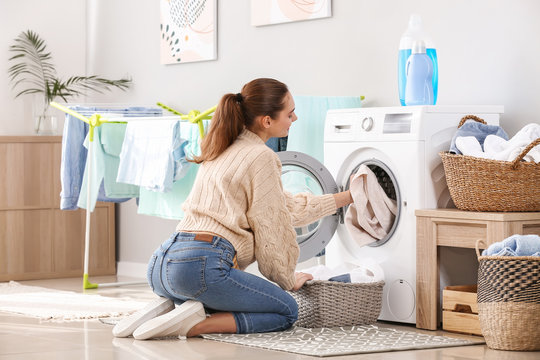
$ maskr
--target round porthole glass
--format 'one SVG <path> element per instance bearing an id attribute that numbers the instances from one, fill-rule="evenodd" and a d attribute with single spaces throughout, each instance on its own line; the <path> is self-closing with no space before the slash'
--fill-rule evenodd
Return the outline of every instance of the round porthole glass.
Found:
<path id="1" fill-rule="evenodd" d="M 294 195 L 299 193 L 306 192 L 315 195 L 332 194 L 337 192 L 337 186 L 332 176 L 326 168 L 317 160 L 303 153 L 288 151 L 277 153 L 282 163 L 282 182 L 284 190 Z M 307 260 L 315 256 L 321 252 L 330 241 L 337 227 L 338 221 L 338 215 L 334 214 L 304 226 L 297 226 L 295 229 L 300 250 L 299 262 Z"/>
<path id="2" fill-rule="evenodd" d="M 284 189 L 293 194 L 304 193 L 306 192 L 315 195 L 323 195 L 323 189 L 319 182 L 312 173 L 302 167 L 295 165 L 284 165 L 282 168 L 282 181 Z M 310 238 L 317 230 L 321 222 L 319 219 L 318 221 L 302 227 L 294 227 L 297 234 L 297 242 L 300 244 Z"/>

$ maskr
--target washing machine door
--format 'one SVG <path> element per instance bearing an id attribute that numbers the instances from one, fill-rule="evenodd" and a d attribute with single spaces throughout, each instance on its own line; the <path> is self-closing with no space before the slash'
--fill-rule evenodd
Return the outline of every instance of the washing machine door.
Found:
<path id="1" fill-rule="evenodd" d="M 330 194 L 338 192 L 338 188 L 334 179 L 324 165 L 314 158 L 304 153 L 289 151 L 277 152 L 282 164 L 282 181 L 284 190 L 294 194 L 303 192 L 307 192 L 316 195 Z M 306 226 L 295 228 L 297 235 L 297 241 L 300 248 L 299 262 L 305 261 L 320 253 L 326 246 L 332 238 L 335 231 L 338 225 L 339 217 L 337 213 L 323 218 Z"/>

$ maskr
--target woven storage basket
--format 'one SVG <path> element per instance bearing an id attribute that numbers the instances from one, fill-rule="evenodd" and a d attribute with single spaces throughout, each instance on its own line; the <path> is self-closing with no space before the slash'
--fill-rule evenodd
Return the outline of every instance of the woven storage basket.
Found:
<path id="1" fill-rule="evenodd" d="M 310 328 L 333 327 L 371 324 L 376 322 L 381 310 L 384 281 L 372 283 L 348 283 L 314 280 L 316 281 L 308 281 L 300 290 L 289 293 L 295 298 L 299 308 L 298 320 L 295 325 L 301 327 Z"/>
<path id="2" fill-rule="evenodd" d="M 513 162 L 485 159 L 468 156 L 452 154 L 448 152 L 439 152 L 442 161 L 450 194 L 457 208 L 462 210 L 477 211 L 517 212 L 522 211 L 540 211 L 540 164 L 522 161 L 523 157 L 534 147 L 540 144 L 540 137 L 530 144 Z M 469 118 L 486 124 L 483 120 L 473 115 L 466 115 L 461 121 L 458 128 Z"/>
<path id="3" fill-rule="evenodd" d="M 504 350 L 540 350 L 540 257 L 524 256 L 480 256 L 477 243 L 476 248 L 479 262 L 478 279 L 478 311 L 481 330 L 488 346 L 493 349 Z"/>

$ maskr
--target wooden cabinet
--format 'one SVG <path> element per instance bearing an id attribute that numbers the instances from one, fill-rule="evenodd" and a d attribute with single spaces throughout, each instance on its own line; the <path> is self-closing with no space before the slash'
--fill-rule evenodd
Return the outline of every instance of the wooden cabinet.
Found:
<path id="1" fill-rule="evenodd" d="M 61 185 L 60 180 L 61 136 L 0 136 L 0 281 L 38 279 L 83 276 L 83 268 L 85 228 L 85 210 L 65 211 L 59 209 Z M 114 204 L 98 202 L 91 216 L 91 226 L 89 275 L 107 275 L 116 273 L 115 252 L 115 235 Z"/>

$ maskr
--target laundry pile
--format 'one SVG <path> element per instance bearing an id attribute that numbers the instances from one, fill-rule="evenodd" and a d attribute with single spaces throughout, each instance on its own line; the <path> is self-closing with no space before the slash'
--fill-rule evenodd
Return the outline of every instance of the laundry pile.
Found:
<path id="1" fill-rule="evenodd" d="M 451 143 L 450 152 L 475 157 L 503 161 L 513 161 L 532 142 L 540 137 L 540 124 L 531 123 L 525 126 L 520 130 L 510 139 L 505 131 L 499 126 L 483 124 L 472 120 L 468 120 L 459 128 L 454 135 Z M 538 163 L 540 162 L 540 145 L 533 147 L 524 157 L 523 160 Z"/>
<path id="2" fill-rule="evenodd" d="M 397 206 L 396 201 L 389 198 L 378 182 L 377 177 L 367 166 L 363 164 L 358 169 L 355 174 L 351 177 L 349 187 L 353 199 L 353 203 L 349 207 L 345 216 L 345 222 L 346 228 L 354 241 L 361 246 L 369 244 L 382 239 L 386 236 L 391 229 L 397 213 Z"/>
<path id="3" fill-rule="evenodd" d="M 319 265 L 306 269 L 302 270 L 302 272 L 310 274 L 313 276 L 314 280 L 321 280 L 334 281 L 348 283 L 372 283 L 380 281 L 384 281 L 385 278 L 383 269 L 372 259 L 364 259 L 362 265 L 356 265 L 349 263 L 344 263 L 335 268 L 331 268 L 324 265 Z"/>
<path id="4" fill-rule="evenodd" d="M 491 244 L 489 247 L 482 252 L 482 256 L 536 256 L 540 257 L 540 236 L 536 235 L 521 235 L 515 234 L 499 242 Z"/>

